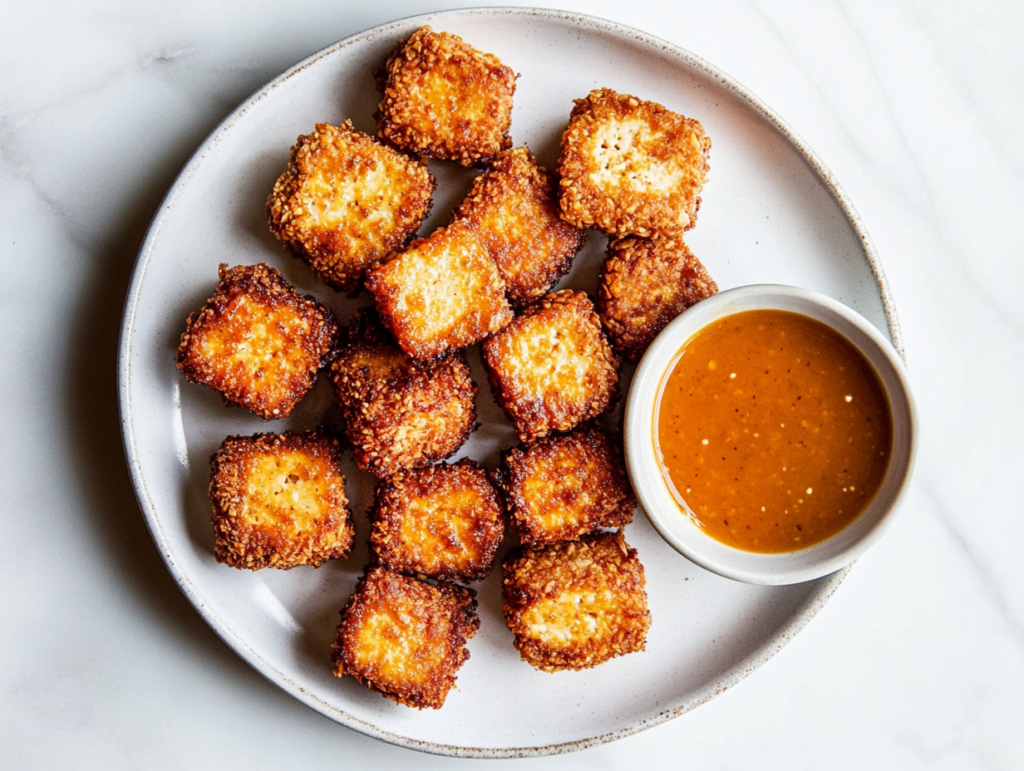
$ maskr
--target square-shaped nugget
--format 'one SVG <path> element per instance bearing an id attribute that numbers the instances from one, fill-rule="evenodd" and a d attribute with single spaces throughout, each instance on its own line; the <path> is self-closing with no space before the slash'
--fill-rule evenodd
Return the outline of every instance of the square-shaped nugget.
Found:
<path id="1" fill-rule="evenodd" d="M 578 428 L 567 434 L 550 437 L 508 451 L 503 458 L 502 484 L 513 520 L 524 544 L 532 546 L 572 539 L 601 528 L 620 528 L 629 523 L 637 504 L 625 470 L 621 450 L 621 437 L 591 425 Z"/>
<path id="2" fill-rule="evenodd" d="M 594 227 L 608 235 L 677 235 L 695 226 L 701 193 L 709 169 L 708 158 L 711 142 L 698 121 L 670 111 L 661 105 L 605 89 L 598 89 L 576 102 L 567 128 L 562 136 L 559 169 L 561 177 L 560 200 L 563 218 L 574 225 Z"/>
<path id="3" fill-rule="evenodd" d="M 479 628 L 475 597 L 469 589 L 446 583 L 431 584 L 379 567 L 367 569 L 342 612 L 337 639 L 332 648 L 336 676 L 351 675 L 364 685 L 401 704 L 421 709 L 442 707 L 456 679 L 457 672 L 470 655 L 465 646 Z"/>
<path id="4" fill-rule="evenodd" d="M 358 291 L 368 266 L 409 242 L 430 209 L 435 180 L 423 164 L 354 129 L 349 121 L 342 125 L 318 124 L 310 135 L 301 135 L 292 149 L 290 162 L 276 183 L 266 205 L 271 230 L 294 255 L 304 260 L 330 287 L 353 294 Z"/>
<path id="5" fill-rule="evenodd" d="M 321 430 L 309 432 L 228 437 L 211 459 L 210 497 L 212 502 L 216 560 L 234 567 L 255 570 L 266 567 L 289 569 L 298 565 L 318 566 L 327 560 L 347 557 L 351 548 L 354 532 L 345 491 L 345 480 L 341 470 L 341 451 L 336 440 Z"/>
<path id="6" fill-rule="evenodd" d="M 401 149 L 434 158 L 455 161 L 464 166 L 482 165 L 512 144 L 509 132 L 516 75 L 495 56 L 475 49 L 454 34 L 434 31 L 426 25 L 412 35 L 387 61 L 382 101 L 379 106 L 379 135 Z"/>
<path id="7" fill-rule="evenodd" d="M 680 239 L 644 239 L 632 237 L 610 242 L 609 255 L 601 272 L 597 306 L 614 349 L 629 361 L 637 361 L 660 331 L 683 311 L 718 291 L 717 285 L 700 262 Z"/>
<path id="8" fill-rule="evenodd" d="M 550 294 L 527 309 L 503 330 L 483 343 L 484 359 L 495 398 L 512 420 L 522 441 L 530 441 L 553 432 L 565 431 L 609 409 L 618 395 L 617 362 L 601 328 L 600 321 L 586 293 L 573 290 L 563 290 Z"/>
<path id="9" fill-rule="evenodd" d="M 522 658 L 536 668 L 551 672 L 568 669 L 578 670 L 593 667 L 617 656 L 644 650 L 650 621 L 643 568 L 634 549 L 628 546 L 620 532 L 589 535 L 578 541 L 563 542 L 540 548 L 521 548 L 508 554 L 503 563 L 503 612 Z"/>
<path id="10" fill-rule="evenodd" d="M 277 271 L 262 263 L 253 266 L 219 267 L 220 280 L 216 292 L 199 312 L 190 314 L 177 351 L 177 367 L 188 380 L 208 386 L 221 393 L 226 402 L 243 406 L 266 420 L 286 416 L 310 389 L 335 342 L 338 330 L 333 314 L 312 296 L 300 296 Z"/>
<path id="11" fill-rule="evenodd" d="M 415 360 L 403 353 L 380 325 L 371 309 L 366 309 L 350 325 L 350 342 L 339 354 L 331 369 L 331 378 L 345 424 L 345 432 L 358 467 L 382 478 L 403 470 L 426 465 L 448 457 L 460 448 L 476 425 L 475 397 L 476 387 L 464 356 L 459 351 L 428 361 Z"/>
<path id="12" fill-rule="evenodd" d="M 371 544 L 381 563 L 392 569 L 429 578 L 475 580 L 484 578 L 490 571 L 504 534 L 504 509 L 500 498 L 486 471 L 467 458 L 451 465 L 443 464 L 397 474 L 378 484 L 371 518 L 374 523 L 371 535 Z"/>
<path id="13" fill-rule="evenodd" d="M 471 226 L 456 222 L 412 243 L 407 250 L 370 270 L 365 284 L 373 295 L 381 318 L 406 353 L 420 359 L 428 359 L 471 344 L 504 327 L 514 316 L 505 295 L 505 286 L 494 263 Z"/>
<path id="14" fill-rule="evenodd" d="M 569 271 L 574 256 L 584 246 L 586 231 L 561 220 L 557 194 L 557 181 L 553 173 L 539 166 L 528 149 L 522 147 L 502 152 L 495 159 L 490 169 L 476 178 L 468 195 L 453 214 L 453 218 L 474 225 L 481 241 L 494 261 L 505 284 L 508 296 L 513 305 L 524 306 L 546 293 Z"/>

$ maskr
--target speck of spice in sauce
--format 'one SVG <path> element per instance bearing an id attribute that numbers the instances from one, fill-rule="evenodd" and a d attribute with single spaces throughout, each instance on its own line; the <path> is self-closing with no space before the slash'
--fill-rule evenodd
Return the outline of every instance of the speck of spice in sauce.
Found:
<path id="1" fill-rule="evenodd" d="M 764 553 L 791 552 L 819 543 L 843 529 L 866 509 L 879 489 L 888 465 L 892 442 L 892 416 L 876 374 L 861 354 L 837 332 L 813 319 L 787 311 L 763 310 L 733 314 L 698 332 L 679 352 L 662 387 L 654 424 L 657 453 L 664 474 L 681 508 L 715 539 L 743 550 Z"/>

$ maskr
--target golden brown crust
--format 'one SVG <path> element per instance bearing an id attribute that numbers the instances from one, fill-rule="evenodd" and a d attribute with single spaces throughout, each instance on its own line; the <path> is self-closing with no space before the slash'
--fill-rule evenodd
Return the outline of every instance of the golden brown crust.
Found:
<path id="1" fill-rule="evenodd" d="M 621 435 L 610 434 L 590 424 L 576 429 L 568 434 L 550 437 L 507 451 L 503 458 L 502 485 L 513 521 L 524 544 L 533 546 L 573 539 L 601 528 L 621 528 L 630 522 L 637 503 L 627 476 L 621 453 Z"/>
<path id="2" fill-rule="evenodd" d="M 177 351 L 177 367 L 188 380 L 208 386 L 221 393 L 226 402 L 243 406 L 266 420 L 287 416 L 312 386 L 336 340 L 338 328 L 332 313 L 312 296 L 300 296 L 276 270 L 262 263 L 253 266 L 219 267 L 220 280 L 216 292 L 199 312 L 190 314 Z"/>
<path id="3" fill-rule="evenodd" d="M 319 123 L 311 134 L 300 136 L 291 151 L 291 159 L 285 171 L 277 181 L 266 205 L 271 230 L 292 253 L 306 262 L 330 287 L 353 294 L 358 292 L 368 266 L 409 242 L 430 210 L 435 181 L 426 166 L 354 129 L 348 120 L 340 126 Z"/>
<path id="4" fill-rule="evenodd" d="M 350 327 L 351 341 L 339 354 L 329 373 L 345 423 L 345 432 L 358 467 L 382 478 L 403 470 L 423 466 L 448 457 L 460 448 L 476 425 L 475 397 L 477 389 L 462 353 L 452 353 L 432 361 L 418 361 L 404 354 L 380 325 L 372 311 L 363 311 Z"/>
<path id="5" fill-rule="evenodd" d="M 580 423 L 602 413 L 611 407 L 618 395 L 617 362 L 601 328 L 600 321 L 586 293 L 573 290 L 562 290 L 548 295 L 527 309 L 503 330 L 483 343 L 484 358 L 495 399 L 511 418 L 522 441 L 530 441 L 553 432 L 568 431 Z"/>
<path id="6" fill-rule="evenodd" d="M 490 571 L 504 534 L 504 510 L 499 496 L 486 471 L 468 458 L 452 464 L 442 464 L 397 474 L 378 484 L 371 516 L 372 523 L 371 544 L 381 564 L 394 570 L 428 578 L 475 580 L 484 578 Z"/>
<path id="7" fill-rule="evenodd" d="M 215 539 L 214 554 L 218 561 L 234 567 L 255 570 L 267 567 L 289 569 L 298 565 L 317 567 L 327 560 L 347 557 L 352 545 L 354 531 L 344 487 L 345 481 L 341 469 L 341 451 L 336 440 L 323 429 L 309 432 L 228 437 L 211 459 L 210 497 L 212 502 Z"/>
<path id="8" fill-rule="evenodd" d="M 403 351 L 419 359 L 428 359 L 471 344 L 504 327 L 513 317 L 512 311 L 505 296 L 505 286 L 495 265 L 471 226 L 459 222 L 433 232 L 429 237 L 412 242 L 409 248 L 370 270 L 367 276 L 366 287 L 373 295 L 382 320 L 394 335 Z"/>
<path id="9" fill-rule="evenodd" d="M 484 53 L 466 44 L 459 36 L 445 32 L 436 33 L 424 25 L 388 58 L 382 100 L 379 106 L 379 136 L 406 151 L 439 159 L 453 160 L 464 166 L 485 165 L 500 151 L 511 146 L 509 131 L 516 74 L 492 54 Z"/>
<path id="10" fill-rule="evenodd" d="M 574 256 L 584 246 L 586 231 L 562 221 L 557 196 L 557 179 L 552 172 L 538 165 L 528 149 L 522 147 L 502 152 L 495 158 L 491 168 L 476 178 L 469 193 L 452 216 L 475 227 L 481 241 L 494 261 L 505 284 L 509 299 L 517 308 L 528 304 L 549 291 L 559 279 L 569 271 Z"/>
<path id="11" fill-rule="evenodd" d="M 596 89 L 584 99 L 577 100 L 561 142 L 560 173 L 560 201 L 563 218 L 574 225 L 594 227 L 610 236 L 679 235 L 695 225 L 701 191 L 709 172 L 708 155 L 711 143 L 699 121 L 671 112 L 659 104 L 616 93 L 609 89 Z"/>
<path id="12" fill-rule="evenodd" d="M 644 650 L 650 621 L 643 568 L 635 551 L 626 544 L 621 532 L 587 535 L 579 541 L 562 542 L 540 548 L 523 547 L 510 553 L 503 562 L 503 612 L 522 658 L 536 668 L 549 672 L 590 668 L 617 656 Z"/>
<path id="13" fill-rule="evenodd" d="M 680 239 L 644 239 L 632 237 L 610 242 L 609 256 L 602 270 L 599 282 L 597 306 L 613 348 L 628 361 L 637 361 L 660 331 L 683 311 L 718 291 L 717 285 L 700 262 Z"/>
<path id="14" fill-rule="evenodd" d="M 479 626 L 475 598 L 471 590 L 443 582 L 434 585 L 379 567 L 368 567 L 342 612 L 337 639 L 331 651 L 337 677 L 349 674 L 368 687 L 401 704 L 421 709 L 442 707 L 450 690 L 454 687 L 458 669 L 470 657 L 465 643 L 474 636 Z"/>

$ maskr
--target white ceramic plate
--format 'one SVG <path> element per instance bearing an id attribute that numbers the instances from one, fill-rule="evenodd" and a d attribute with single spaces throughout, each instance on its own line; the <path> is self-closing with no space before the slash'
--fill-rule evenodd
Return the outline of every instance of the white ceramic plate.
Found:
<path id="1" fill-rule="evenodd" d="M 444 709 L 419 711 L 396 705 L 347 678 L 334 679 L 327 656 L 340 610 L 365 562 L 372 480 L 348 463 L 347 474 L 357 522 L 357 549 L 352 558 L 313 570 L 242 572 L 214 562 L 207 493 L 209 457 L 227 435 L 312 427 L 333 410 L 330 389 L 324 378 L 289 419 L 266 424 L 237 408 L 226 408 L 212 391 L 183 381 L 175 368 L 175 349 L 189 311 L 200 308 L 216 286 L 217 264 L 269 262 L 304 292 L 315 293 L 347 321 L 357 304 L 326 289 L 300 262 L 284 254 L 265 224 L 264 203 L 296 137 L 320 122 L 352 121 L 372 133 L 376 96 L 372 74 L 399 40 L 423 24 L 458 34 L 477 47 L 494 53 L 519 73 L 511 133 L 516 145 L 527 143 L 545 165 L 553 165 L 573 100 L 600 86 L 638 95 L 700 120 L 713 140 L 710 181 L 689 244 L 723 288 L 753 283 L 784 283 L 816 289 L 858 310 L 900 346 L 895 318 L 881 271 L 856 216 L 824 167 L 766 106 L 721 72 L 667 41 L 607 21 L 552 11 L 483 9 L 433 14 L 396 22 L 357 35 L 317 54 L 268 85 L 236 110 L 194 154 L 159 209 L 138 259 L 125 308 L 119 364 L 120 406 L 128 460 L 143 512 L 171 573 L 202 616 L 246 661 L 295 697 L 348 727 L 403 746 L 445 754 L 505 757 L 566 751 L 619 738 L 684 713 L 738 682 L 775 653 L 814 616 L 841 582 L 843 573 L 791 587 L 757 587 L 726 580 L 689 563 L 659 537 L 640 512 L 625 533 L 646 567 L 652 625 L 646 650 L 583 672 L 542 673 L 521 662 L 500 613 L 499 574 L 477 584 L 482 625 Z M 483 426 L 460 452 L 494 468 L 500 449 L 515 444 L 512 428 L 494 405 L 474 346 L 469 353 L 481 391 L 477 401 Z M 468 187 L 472 173 L 431 161 L 440 185 L 432 215 L 422 232 L 442 223 Z M 562 285 L 594 291 L 605 242 L 594 233 Z"/>

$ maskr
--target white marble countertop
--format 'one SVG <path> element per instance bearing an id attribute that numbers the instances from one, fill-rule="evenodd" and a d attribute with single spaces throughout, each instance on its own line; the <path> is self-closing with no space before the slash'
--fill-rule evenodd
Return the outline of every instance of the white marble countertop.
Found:
<path id="1" fill-rule="evenodd" d="M 1024 45 L 1024 6 L 1010 2 L 727 3 L 566 2 L 561 7 L 609 18 L 669 38 L 723 69 L 771 105 L 829 165 L 864 218 L 892 283 L 922 420 L 922 453 L 911 496 L 890 534 L 860 562 L 828 607 L 788 647 L 742 684 L 689 714 L 625 740 L 568 755 L 513 762 L 532 767 L 1017 769 L 1024 766 L 1024 562 L 1018 554 L 1024 541 L 1024 398 Z M 2 455 L 0 732 L 5 768 L 346 768 L 485 764 L 423 755 L 375 741 L 328 721 L 264 680 L 217 638 L 179 592 L 150 540 L 125 468 L 116 403 L 115 363 L 122 304 L 136 252 L 161 198 L 194 148 L 244 97 L 300 59 L 341 38 L 385 21 L 437 9 L 428 3 L 137 2 L 93 0 L 83 3 L 6 4 L 0 32 L 0 318 L 3 330 L 0 393 L 8 411 Z"/>

